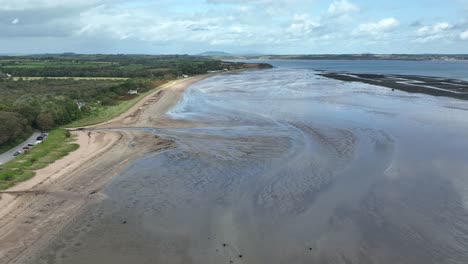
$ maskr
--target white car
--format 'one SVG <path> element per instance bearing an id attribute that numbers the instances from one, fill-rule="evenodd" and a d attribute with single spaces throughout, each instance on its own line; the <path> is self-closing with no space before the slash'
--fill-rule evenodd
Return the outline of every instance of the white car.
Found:
<path id="1" fill-rule="evenodd" d="M 39 140 L 35 142 L 34 145 L 37 145 L 43 142 L 40 140 Z"/>

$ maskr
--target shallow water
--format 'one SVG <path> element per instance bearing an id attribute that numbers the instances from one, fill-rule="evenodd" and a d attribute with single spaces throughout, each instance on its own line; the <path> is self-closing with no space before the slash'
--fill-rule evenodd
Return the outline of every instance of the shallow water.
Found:
<path id="1" fill-rule="evenodd" d="M 40 261 L 48 263 L 204 263 L 420 263 L 468 263 L 468 102 L 453 99 L 406 93 L 364 84 L 340 82 L 317 76 L 311 69 L 278 68 L 270 70 L 216 76 L 193 85 L 179 104 L 169 113 L 170 117 L 205 124 L 201 127 L 186 129 L 148 129 L 149 132 L 174 139 L 178 144 L 178 148 L 148 155 L 136 161 L 104 190 L 109 199 L 92 206 L 58 237 L 44 253 Z"/>
<path id="2" fill-rule="evenodd" d="M 363 73 L 384 74 L 393 74 L 410 75 L 429 76 L 455 79 L 468 80 L 468 61 L 446 61 L 442 60 L 426 61 L 396 60 L 232 60 L 234 61 L 257 62 L 266 62 L 276 67 L 283 68 L 306 69 L 339 72 Z"/>

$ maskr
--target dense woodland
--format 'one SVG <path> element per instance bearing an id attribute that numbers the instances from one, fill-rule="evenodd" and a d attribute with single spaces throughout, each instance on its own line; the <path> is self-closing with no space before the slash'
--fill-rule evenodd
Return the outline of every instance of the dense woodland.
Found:
<path id="1" fill-rule="evenodd" d="M 202 57 L 196 57 L 181 55 L 162 56 L 140 55 L 85 55 L 64 54 L 58 55 L 19 56 L 15 57 L 8 56 L 0 57 L 0 72 L 18 77 L 101 77 L 154 78 L 165 79 L 186 74 L 190 75 L 206 73 L 208 71 L 219 70 L 225 67 L 231 68 L 236 66 L 236 64 L 227 64 L 218 60 L 214 60 Z M 241 67 L 240 63 L 237 67 Z"/>
<path id="2" fill-rule="evenodd" d="M 80 118 L 92 111 L 92 107 L 110 105 L 118 103 L 118 101 L 130 99 L 132 96 L 127 94 L 128 90 L 137 90 L 140 92 L 144 92 L 154 87 L 154 82 L 150 80 L 136 80 L 132 79 L 126 80 L 85 80 L 63 79 L 18 80 L 8 79 L 0 79 L 0 131 L 0 144 L 26 136 L 30 133 L 32 129 L 49 130 L 58 126 L 67 124 Z"/>
<path id="3" fill-rule="evenodd" d="M 226 69 L 237 69 L 246 66 L 241 63 L 228 63 L 201 57 L 179 56 L 118 55 L 88 55 L 62 54 L 60 55 L 13 56 L 0 56 L 0 145 L 8 143 L 26 137 L 33 129 L 48 130 L 71 122 L 85 116 L 97 108 L 115 104 L 123 100 L 131 99 L 134 95 L 129 95 L 128 90 L 138 90 L 139 94 L 160 85 L 165 80 L 172 79 L 185 75 L 191 75 Z M 99 77 L 102 79 L 85 79 L 81 77 Z"/>

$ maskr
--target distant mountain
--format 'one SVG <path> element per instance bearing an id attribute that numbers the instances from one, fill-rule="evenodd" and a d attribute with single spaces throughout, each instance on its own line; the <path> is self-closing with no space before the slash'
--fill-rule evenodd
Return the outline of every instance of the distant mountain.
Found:
<path id="1" fill-rule="evenodd" d="M 232 56 L 232 54 L 224 52 L 218 51 L 209 51 L 205 52 L 198 54 L 200 56 Z"/>

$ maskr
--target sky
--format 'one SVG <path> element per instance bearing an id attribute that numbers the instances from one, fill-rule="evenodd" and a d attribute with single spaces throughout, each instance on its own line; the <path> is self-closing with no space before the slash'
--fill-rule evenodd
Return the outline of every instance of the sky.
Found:
<path id="1" fill-rule="evenodd" d="M 334 54 L 357 53 L 468 53 L 468 0 L 394 0 L 390 1 L 366 0 L 152 0 L 0 0 L 0 54 L 59 53 L 63 52 L 92 53 L 184 54 L 195 54 L 207 51 L 221 51 L 237 54 L 257 53 L 262 54 Z"/>

